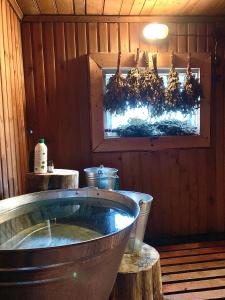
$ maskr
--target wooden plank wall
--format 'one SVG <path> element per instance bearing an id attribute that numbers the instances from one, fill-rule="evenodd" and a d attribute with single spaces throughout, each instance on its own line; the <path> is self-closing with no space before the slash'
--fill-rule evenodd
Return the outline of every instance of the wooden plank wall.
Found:
<path id="1" fill-rule="evenodd" d="M 34 130 L 34 135 L 30 137 L 30 143 L 31 149 L 38 137 L 44 135 L 47 139 L 50 156 L 54 161 L 57 167 L 70 168 L 81 170 L 85 167 L 102 165 L 119 168 L 121 188 L 149 193 L 153 195 L 155 199 L 148 224 L 146 237 L 152 239 L 161 237 L 225 231 L 224 176 L 224 119 L 225 115 L 224 106 L 224 76 L 222 71 L 224 64 L 224 39 L 220 41 L 217 49 L 221 60 L 217 72 L 221 76 L 212 92 L 212 105 L 211 128 L 212 144 L 210 148 L 200 149 L 168 150 L 151 152 L 91 153 L 90 147 L 91 143 L 90 128 L 87 67 L 85 54 L 96 52 L 117 52 L 120 48 L 122 52 L 134 52 L 138 46 L 143 50 L 156 51 L 167 51 L 172 50 L 180 52 L 197 51 L 201 52 L 213 51 L 214 45 L 211 34 L 215 26 L 224 27 L 224 24 L 208 23 L 173 23 L 169 24 L 171 35 L 168 41 L 157 45 L 144 42 L 140 35 L 144 23 L 112 23 L 34 22 L 22 24 L 22 34 L 26 89 L 28 116 L 27 120 L 29 127 Z"/>
<path id="2" fill-rule="evenodd" d="M 0 199 L 5 198 L 23 193 L 24 189 L 24 175 L 26 168 L 27 161 L 26 146 L 24 118 L 25 98 L 22 52 L 20 23 L 18 18 L 9 4 L 6 0 L 0 0 Z"/>

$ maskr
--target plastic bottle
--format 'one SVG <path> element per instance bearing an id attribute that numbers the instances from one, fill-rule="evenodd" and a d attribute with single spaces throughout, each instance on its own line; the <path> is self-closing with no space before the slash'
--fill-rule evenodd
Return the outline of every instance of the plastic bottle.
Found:
<path id="1" fill-rule="evenodd" d="M 34 173 L 41 174 L 47 173 L 47 147 L 43 138 L 40 138 L 38 142 L 35 147 L 34 160 Z"/>

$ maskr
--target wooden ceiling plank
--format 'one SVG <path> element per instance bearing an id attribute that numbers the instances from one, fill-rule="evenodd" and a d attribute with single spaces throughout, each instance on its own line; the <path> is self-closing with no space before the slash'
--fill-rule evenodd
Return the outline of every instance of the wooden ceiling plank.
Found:
<path id="1" fill-rule="evenodd" d="M 190 15 L 190 12 L 195 8 L 196 4 L 196 0 L 189 0 L 184 6 L 182 12 L 182 14 L 189 15 Z M 200 1 L 202 0 L 198 0 Z"/>
<path id="2" fill-rule="evenodd" d="M 131 15 L 139 15 L 142 9 L 145 2 L 145 0 L 135 0 L 131 9 L 130 14 Z"/>
<path id="3" fill-rule="evenodd" d="M 36 0 L 41 14 L 56 14 L 57 12 L 57 10 L 54 0 Z"/>
<path id="4" fill-rule="evenodd" d="M 40 14 L 40 12 L 38 8 L 37 3 L 36 4 L 35 0 L 17 0 L 17 2 L 19 6 L 24 14 L 25 15 L 33 15 Z"/>
<path id="5" fill-rule="evenodd" d="M 191 14 L 201 14 L 208 15 L 223 14 L 225 13 L 224 10 L 221 10 L 220 7 L 221 4 L 224 4 L 224 0 L 211 0 L 205 1 L 201 0 L 197 2 L 195 6 L 191 12 Z"/>
<path id="6" fill-rule="evenodd" d="M 120 11 L 120 15 L 129 15 L 132 7 L 135 0 L 123 0 Z"/>
<path id="7" fill-rule="evenodd" d="M 225 14 L 225 10 L 221 9 L 223 10 L 220 9 L 222 4 L 224 4 L 224 0 L 206 0 L 208 1 L 202 0 L 197 0 L 199 1 L 193 0 L 189 0 L 184 7 L 183 11 L 182 9 L 182 14 L 187 15 L 223 15 Z"/>
<path id="8" fill-rule="evenodd" d="M 140 14 L 143 15 L 150 15 L 152 10 L 154 7 L 157 1 L 158 0 L 146 0 L 144 4 Z"/>
<path id="9" fill-rule="evenodd" d="M 57 8 L 59 14 L 74 14 L 73 4 L 73 0 L 55 0 Z"/>
<path id="10" fill-rule="evenodd" d="M 104 15 L 119 15 L 121 9 L 122 1 L 123 0 L 105 0 L 104 11 Z"/>
<path id="11" fill-rule="evenodd" d="M 75 14 L 78 15 L 85 15 L 85 0 L 74 0 Z"/>
<path id="12" fill-rule="evenodd" d="M 151 14 L 156 15 L 181 15 L 184 8 L 190 1 L 191 0 L 157 0 L 151 12 Z"/>
<path id="13" fill-rule="evenodd" d="M 23 18 L 23 13 L 16 0 L 8 0 L 8 1 L 16 14 L 20 20 Z"/>
<path id="14" fill-rule="evenodd" d="M 220 11 L 221 15 L 225 15 L 225 1 L 224 0 L 220 0 L 220 2 L 217 7 L 217 13 L 219 13 Z"/>
<path id="15" fill-rule="evenodd" d="M 86 0 L 86 14 L 89 15 L 99 15 L 103 14 L 104 0 Z"/>

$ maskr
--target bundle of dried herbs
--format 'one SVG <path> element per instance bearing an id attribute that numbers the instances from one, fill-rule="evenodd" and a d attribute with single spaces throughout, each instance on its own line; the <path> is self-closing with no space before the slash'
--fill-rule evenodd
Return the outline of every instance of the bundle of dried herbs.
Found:
<path id="1" fill-rule="evenodd" d="M 179 111 L 182 101 L 181 90 L 181 86 L 178 73 L 175 69 L 173 61 L 173 53 L 171 56 L 171 66 L 168 77 L 168 85 L 165 91 L 165 101 L 166 111 Z"/>
<path id="2" fill-rule="evenodd" d="M 139 119 L 129 119 L 128 124 L 126 125 L 121 126 L 114 130 L 115 131 L 116 131 L 119 136 L 124 137 L 149 137 L 154 136 L 152 137 L 167 136 L 176 136 L 181 135 L 179 136 L 188 135 L 196 135 L 197 133 L 197 128 L 193 126 L 191 126 L 188 122 L 184 122 L 176 120 L 166 120 L 158 122 L 153 123 L 149 123 L 143 120 Z"/>
<path id="3" fill-rule="evenodd" d="M 146 68 L 144 72 L 142 73 L 140 81 L 141 83 L 140 92 L 142 100 L 142 101 L 147 104 L 150 108 L 151 115 L 156 116 L 157 116 L 161 115 L 164 111 L 165 107 L 164 108 L 165 98 L 165 90 L 164 83 L 162 77 L 159 76 L 157 66 L 157 54 L 153 55 L 151 60 L 152 64 L 152 69 L 150 69 L 150 62 L 149 53 L 145 51 L 145 58 Z"/>
<path id="4" fill-rule="evenodd" d="M 166 120 L 159 122 L 154 123 L 154 125 L 159 132 L 160 130 L 162 136 L 168 136 L 181 135 L 179 136 L 188 135 L 196 135 L 197 133 L 197 127 L 190 125 L 188 122 L 184 121 L 180 121 L 176 119 L 172 119 L 170 120 Z"/>
<path id="5" fill-rule="evenodd" d="M 138 67 L 139 59 L 140 52 L 138 47 L 137 52 L 135 66 L 135 67 L 130 69 L 127 75 L 126 80 L 125 90 L 127 102 L 129 107 L 132 108 L 136 108 L 142 106 L 142 105 L 140 102 L 141 98 L 140 91 L 140 85 L 141 71 Z"/>
<path id="6" fill-rule="evenodd" d="M 182 100 L 181 111 L 184 113 L 189 113 L 200 107 L 200 100 L 202 96 L 203 95 L 201 86 L 199 81 L 192 73 L 190 61 L 190 54 L 188 58 L 188 63 L 186 72 L 186 76 L 184 86 L 182 92 Z"/>
<path id="7" fill-rule="evenodd" d="M 144 121 L 145 120 L 135 118 L 131 118 L 130 120 L 129 118 L 127 125 L 123 125 L 119 127 L 116 129 L 115 130 L 119 136 L 126 137 L 146 137 L 151 135 L 151 129 L 149 126 L 149 124 Z"/>
<path id="8" fill-rule="evenodd" d="M 106 86 L 106 88 L 104 100 L 104 106 L 105 110 L 110 112 L 111 113 L 123 114 L 127 110 L 126 97 L 126 92 L 125 88 L 126 84 L 126 79 L 122 76 L 120 72 L 121 52 L 119 52 L 118 56 L 117 69 L 116 73 L 110 78 L 108 83 Z"/>

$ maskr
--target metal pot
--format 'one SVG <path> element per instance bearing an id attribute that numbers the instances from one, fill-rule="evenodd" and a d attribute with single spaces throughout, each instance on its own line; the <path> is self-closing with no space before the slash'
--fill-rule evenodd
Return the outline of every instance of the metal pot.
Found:
<path id="1" fill-rule="evenodd" d="M 131 199 L 123 195 L 113 192 L 94 189 L 65 190 L 47 191 L 25 195 L 0 201 L 0 299 L 49 300 L 65 299 L 94 300 L 107 300 L 115 280 L 121 259 L 134 223 L 140 211 L 138 205 Z"/>
<path id="2" fill-rule="evenodd" d="M 141 249 L 143 241 L 147 223 L 150 210 L 153 199 L 151 195 L 143 193 L 128 191 L 119 190 L 117 192 L 123 195 L 127 196 L 135 201 L 140 207 L 140 213 L 134 226 L 133 227 L 125 252 L 128 253 L 139 253 Z"/>

